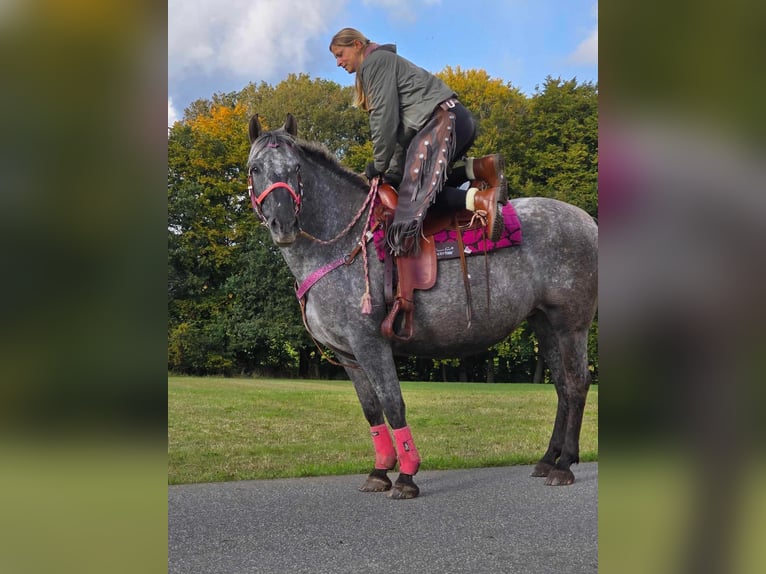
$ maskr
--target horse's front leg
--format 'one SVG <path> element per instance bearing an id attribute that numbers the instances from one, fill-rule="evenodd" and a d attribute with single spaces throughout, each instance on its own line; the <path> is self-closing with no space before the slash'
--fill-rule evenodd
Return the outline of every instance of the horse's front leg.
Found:
<path id="1" fill-rule="evenodd" d="M 353 383 L 365 417 L 369 423 L 372 440 L 375 451 L 375 462 L 374 467 L 359 490 L 365 492 L 381 492 L 391 490 L 392 483 L 386 473 L 396 466 L 397 458 L 391 435 L 385 422 L 383 409 L 379 400 L 367 377 L 361 369 L 346 368 L 346 371 Z"/>
<path id="2" fill-rule="evenodd" d="M 392 359 L 391 361 L 393 384 L 385 376 L 386 368 L 370 370 L 376 375 L 372 378 L 361 368 L 357 369 L 347 368 L 346 370 L 353 383 L 366 418 L 369 424 L 375 453 L 375 466 L 360 489 L 366 492 L 377 492 L 390 490 L 389 497 L 396 499 L 407 499 L 417 497 L 420 491 L 413 479 L 419 468 L 421 460 L 405 418 L 405 407 Z M 393 486 L 386 472 L 394 469 L 398 459 L 400 474 Z M 393 439 L 385 422 L 387 418 L 393 430 Z"/>

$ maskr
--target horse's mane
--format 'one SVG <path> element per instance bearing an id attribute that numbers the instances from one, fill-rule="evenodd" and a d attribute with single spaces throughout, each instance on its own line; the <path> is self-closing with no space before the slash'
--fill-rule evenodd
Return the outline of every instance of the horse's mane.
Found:
<path id="1" fill-rule="evenodd" d="M 359 186 L 367 187 L 364 179 L 358 174 L 342 165 L 336 156 L 324 145 L 318 142 L 314 142 L 295 137 L 283 130 L 276 130 L 270 132 L 266 132 L 256 139 L 253 145 L 253 149 L 256 153 L 267 147 L 276 147 L 280 145 L 297 146 L 302 153 L 317 163 L 321 164 L 335 174 Z"/>

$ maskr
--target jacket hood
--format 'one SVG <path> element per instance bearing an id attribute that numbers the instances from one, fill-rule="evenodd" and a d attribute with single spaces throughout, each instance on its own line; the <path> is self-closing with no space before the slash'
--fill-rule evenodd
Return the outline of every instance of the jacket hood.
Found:
<path id="1" fill-rule="evenodd" d="M 396 44 L 392 44 L 388 43 L 390 44 L 385 44 L 381 45 L 376 49 L 380 50 L 383 50 L 391 52 L 396 53 Z"/>

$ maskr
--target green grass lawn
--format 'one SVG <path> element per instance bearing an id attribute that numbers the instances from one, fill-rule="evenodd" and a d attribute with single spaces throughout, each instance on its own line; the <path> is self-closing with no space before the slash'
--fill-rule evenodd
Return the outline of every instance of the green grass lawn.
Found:
<path id="1" fill-rule="evenodd" d="M 373 469 L 374 453 L 367 424 L 350 381 L 317 381 L 168 377 L 168 480 L 170 484 L 307 476 L 366 473 Z M 421 470 L 450 469 L 534 463 L 543 455 L 549 441 L 556 409 L 556 394 L 553 385 L 404 382 L 402 387 L 407 409 L 407 419 L 422 458 Z M 581 433 L 580 457 L 582 462 L 598 460 L 598 386 L 591 386 Z"/>

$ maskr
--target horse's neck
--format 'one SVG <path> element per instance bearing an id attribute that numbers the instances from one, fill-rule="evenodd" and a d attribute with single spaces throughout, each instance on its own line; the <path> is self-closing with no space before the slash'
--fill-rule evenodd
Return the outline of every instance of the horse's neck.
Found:
<path id="1" fill-rule="evenodd" d="M 303 231 L 316 238 L 326 242 L 334 239 L 344 232 L 357 216 L 366 199 L 365 192 L 341 176 L 315 164 L 309 169 L 303 169 L 304 200 L 299 217 Z M 293 246 L 284 250 L 285 259 L 293 272 L 299 280 L 316 269 L 342 256 L 350 253 L 361 237 L 363 228 L 368 218 L 367 207 L 351 229 L 338 239 L 329 244 L 303 237 Z"/>
<path id="2" fill-rule="evenodd" d="M 326 239 L 337 236 L 341 232 L 356 218 L 366 198 L 366 193 L 342 176 L 324 168 L 314 165 L 307 182 L 304 182 L 306 199 L 305 212 L 301 214 L 305 224 L 305 230 L 313 235 L 319 237 L 318 233 L 323 233 L 322 238 Z M 316 234 L 310 229 L 316 229 Z"/>

